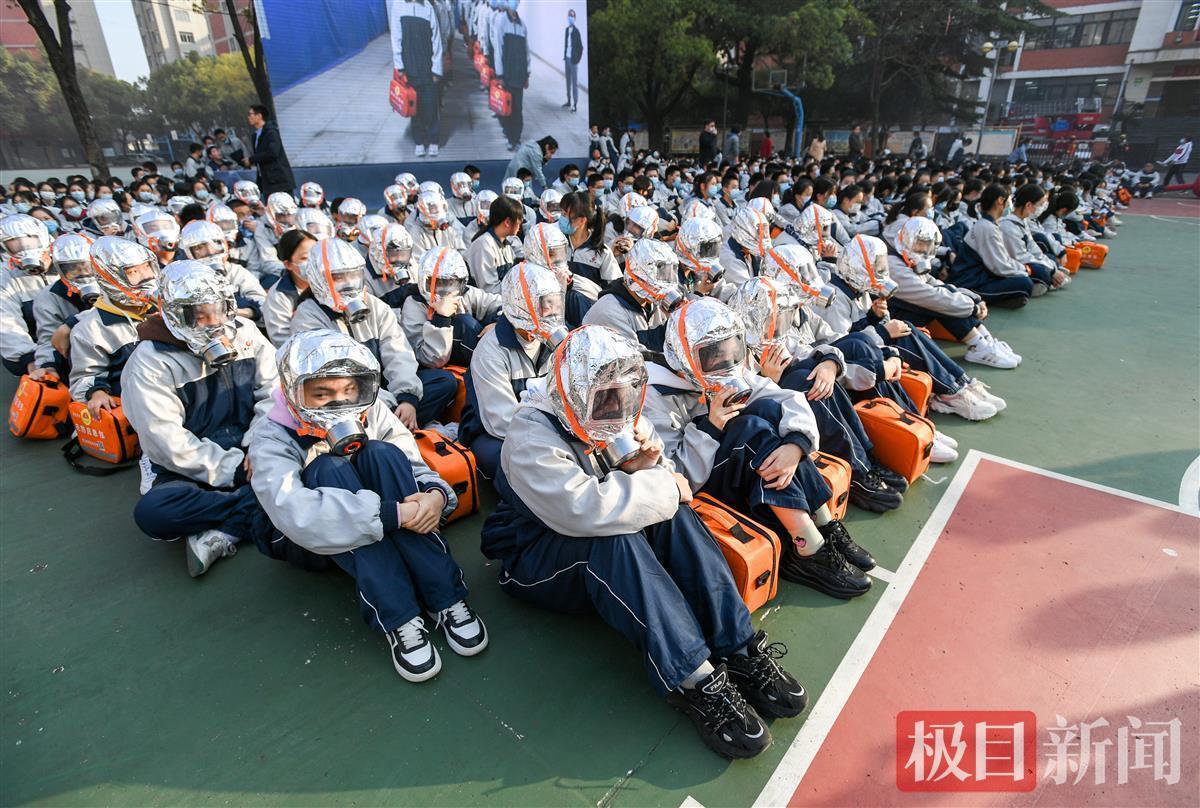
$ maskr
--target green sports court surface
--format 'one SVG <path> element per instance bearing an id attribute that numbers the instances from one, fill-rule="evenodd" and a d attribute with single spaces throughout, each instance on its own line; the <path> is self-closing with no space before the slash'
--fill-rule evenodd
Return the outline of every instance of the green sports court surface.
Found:
<path id="1" fill-rule="evenodd" d="M 851 509 L 848 526 L 884 568 L 869 595 L 845 604 L 784 582 L 775 601 L 754 616 L 775 640 L 790 648 L 785 665 L 808 686 L 813 704 L 804 718 L 774 723 L 772 748 L 754 761 L 727 763 L 702 747 L 689 723 L 656 698 L 644 679 L 643 665 L 621 638 L 596 619 L 544 613 L 508 599 L 496 587 L 496 570 L 477 551 L 481 515 L 445 531 L 471 587 L 471 602 L 488 622 L 492 646 L 480 658 L 462 659 L 444 652 L 444 672 L 423 686 L 404 683 L 392 670 L 383 641 L 360 620 L 350 582 L 339 573 L 311 574 L 259 555 L 250 545 L 199 580 L 187 577 L 182 545 L 151 542 L 135 528 L 136 471 L 97 480 L 71 472 L 53 444 L 0 438 L 0 804 L 706 805 L 857 803 L 855 785 L 887 781 L 870 804 L 901 802 L 889 765 L 851 758 L 829 761 L 852 725 L 873 711 L 885 730 L 894 724 L 889 710 L 979 707 L 1050 710 L 1039 677 L 1005 679 L 1011 700 L 1028 703 L 991 704 L 977 689 L 941 704 L 928 676 L 954 676 L 930 665 L 901 667 L 903 660 L 980 652 L 993 594 L 969 598 L 970 642 L 956 640 L 955 620 L 937 620 L 927 604 L 999 576 L 1032 585 L 1050 567 L 1063 586 L 1082 588 L 1066 606 L 1084 625 L 1114 602 L 1128 610 L 1150 576 L 1183 607 L 1182 623 L 1162 627 L 1135 650 L 1149 661 L 1163 660 L 1159 678 L 1188 697 L 1181 705 L 1165 698 L 1157 703 L 1196 712 L 1196 656 L 1180 661 L 1171 650 L 1181 637 L 1196 646 L 1195 522 L 1175 510 L 1167 527 L 1151 527 L 1154 517 L 1078 499 L 1086 489 L 1060 476 L 1175 505 L 1186 473 L 1200 454 L 1200 216 L 1195 203 L 1159 199 L 1129 211 L 1103 271 L 1081 271 L 1069 288 L 1016 311 L 995 311 L 990 328 L 1025 357 L 1017 371 L 978 370 L 1009 410 L 984 424 L 934 417 L 960 443 L 963 459 L 933 469 L 911 488 L 902 509 L 880 517 Z M 1108 536 L 1093 552 L 1154 556 L 1169 534 L 1178 568 L 1081 564 L 1091 549 L 1086 536 L 1057 537 L 1071 527 L 1089 527 Z M 1086 792 L 1101 803 L 1195 801 L 1195 779 L 1161 793 Z M 983 643 L 995 669 L 1039 665 L 998 628 L 995 643 Z M 901 699 L 883 697 L 871 653 L 893 660 Z M 1009 476 L 1018 468 L 967 454 L 970 449 L 1025 465 L 1034 477 Z M 1195 768 L 1195 722 L 1184 725 L 1185 763 Z M 956 534 L 980 541 L 978 554 L 948 543 Z M 990 532 L 1022 553 L 995 555 Z M 926 608 L 928 633 L 905 629 Z M 808 720 L 825 728 L 792 744 Z M 940 547 L 958 548 L 957 556 L 929 549 L 944 524 Z M 1112 635 L 1099 631 L 1090 648 L 1102 650 Z M 1074 801 L 1058 791 L 1042 794 L 1049 803 Z M 0 383 L 6 401 L 16 385 L 7 377 Z M 803 774 L 821 774 L 821 792 Z"/>

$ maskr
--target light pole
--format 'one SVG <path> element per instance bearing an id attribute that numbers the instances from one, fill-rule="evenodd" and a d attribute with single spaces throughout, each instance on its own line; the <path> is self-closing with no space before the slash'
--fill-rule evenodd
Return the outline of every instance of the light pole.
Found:
<path id="1" fill-rule="evenodd" d="M 982 44 L 981 51 L 986 56 L 994 52 L 994 63 L 988 91 L 980 135 L 976 143 L 976 157 L 980 154 L 984 132 L 986 128 L 995 86 L 998 79 L 1001 54 L 1006 50 L 1010 53 L 1015 53 L 1019 47 L 1019 42 L 1015 40 L 1006 40 L 995 43 L 987 41 Z"/>

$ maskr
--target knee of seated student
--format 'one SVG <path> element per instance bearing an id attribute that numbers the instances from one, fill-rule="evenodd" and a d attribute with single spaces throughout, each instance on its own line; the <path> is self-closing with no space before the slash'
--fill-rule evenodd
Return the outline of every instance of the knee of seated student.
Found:
<path id="1" fill-rule="evenodd" d="M 307 488 L 329 487 L 347 487 L 357 482 L 357 474 L 354 469 L 351 460 L 347 457 L 327 453 L 318 456 L 305 467 L 301 473 L 301 480 Z"/>
<path id="2" fill-rule="evenodd" d="M 762 398 L 750 403 L 741 413 L 741 417 L 755 416 L 771 425 L 777 425 L 782 417 L 782 405 L 778 400 Z"/>
<path id="3" fill-rule="evenodd" d="M 451 372 L 439 369 L 422 369 L 419 373 L 423 388 L 422 403 L 433 401 L 441 401 L 447 404 L 454 399 L 457 392 L 458 380 Z"/>
<path id="4" fill-rule="evenodd" d="M 173 482 L 155 486 L 138 500 L 134 507 L 133 518 L 139 529 L 156 540 L 172 541 L 184 535 L 179 530 L 179 521 L 177 515 L 179 497 L 190 495 L 191 484 L 184 482 Z"/>

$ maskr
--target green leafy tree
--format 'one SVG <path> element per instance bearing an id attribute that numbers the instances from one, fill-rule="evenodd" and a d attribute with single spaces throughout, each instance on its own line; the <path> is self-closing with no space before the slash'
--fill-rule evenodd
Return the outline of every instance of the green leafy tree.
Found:
<path id="1" fill-rule="evenodd" d="M 119 145 L 118 153 L 125 154 L 130 138 L 149 129 L 145 105 L 145 92 L 142 87 L 101 73 L 85 69 L 79 72 L 81 88 L 92 112 L 93 121 L 98 137 L 103 141 Z"/>
<path id="2" fill-rule="evenodd" d="M 257 100 L 254 88 L 238 57 L 232 53 L 209 58 L 194 53 L 154 71 L 146 81 L 145 98 L 151 117 L 167 127 L 189 131 L 195 136 L 243 117 L 246 108 Z"/>

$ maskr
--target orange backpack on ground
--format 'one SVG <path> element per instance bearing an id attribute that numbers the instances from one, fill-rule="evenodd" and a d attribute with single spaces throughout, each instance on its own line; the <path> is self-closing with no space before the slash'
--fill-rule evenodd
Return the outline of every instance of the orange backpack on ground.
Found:
<path id="1" fill-rule="evenodd" d="M 927 470 L 930 463 L 935 428 L 932 422 L 925 417 L 908 412 L 891 400 L 879 397 L 858 403 L 855 408 L 874 446 L 874 453 L 885 466 L 912 482 Z"/>
<path id="2" fill-rule="evenodd" d="M 939 341 L 958 342 L 957 338 L 942 326 L 938 320 L 934 319 L 921 328 L 933 339 Z"/>
<path id="3" fill-rule="evenodd" d="M 701 493 L 694 496 L 690 505 L 704 523 L 717 542 L 730 568 L 740 594 L 750 611 L 755 611 L 775 596 L 778 586 L 778 572 L 782 549 L 779 536 L 775 532 L 743 515 L 708 494 Z"/>
<path id="4" fill-rule="evenodd" d="M 394 111 L 404 117 L 412 117 L 416 115 L 417 101 L 415 89 L 408 84 L 407 77 L 399 77 L 395 71 L 389 87 L 389 101 Z"/>
<path id="5" fill-rule="evenodd" d="M 1081 250 L 1081 267 L 1087 269 L 1100 269 L 1104 265 L 1109 249 L 1107 246 L 1092 242 L 1079 242 L 1076 246 Z"/>
<path id="6" fill-rule="evenodd" d="M 418 430 L 413 433 L 416 444 L 426 464 L 451 486 L 458 498 L 458 507 L 446 518 L 447 524 L 475 513 L 479 508 L 478 478 L 475 458 L 470 450 L 432 430 Z"/>
<path id="7" fill-rule="evenodd" d="M 902 371 L 900 382 L 901 386 L 916 405 L 921 415 L 926 415 L 929 401 L 932 395 L 933 385 L 932 378 L 928 373 L 905 366 Z"/>
<path id="8" fill-rule="evenodd" d="M 1066 247 L 1062 262 L 1064 267 L 1069 273 L 1074 274 L 1080 269 L 1082 256 L 1082 250 L 1076 247 Z"/>
<path id="9" fill-rule="evenodd" d="M 489 85 L 489 109 L 499 117 L 509 117 L 512 113 L 511 106 L 512 98 L 511 93 L 505 89 L 500 81 L 493 79 Z"/>
<path id="10" fill-rule="evenodd" d="M 140 455 L 140 446 L 138 437 L 124 415 L 120 405 L 111 410 L 101 410 L 99 415 L 93 415 L 84 403 L 71 402 L 69 406 L 70 417 L 75 429 L 80 449 L 89 456 L 115 465 L 134 460 Z"/>
<path id="11" fill-rule="evenodd" d="M 68 408 L 70 397 L 67 385 L 56 378 L 33 379 L 25 374 L 20 380 L 17 390 L 11 402 L 8 422 L 10 433 L 19 438 L 46 440 L 61 438 L 69 434 L 71 429 Z"/>
<path id="12" fill-rule="evenodd" d="M 848 505 L 848 495 L 852 472 L 850 464 L 838 457 L 818 451 L 812 453 L 811 460 L 833 492 L 831 499 L 827 503 L 833 518 L 837 520 L 844 518 Z"/>
<path id="13" fill-rule="evenodd" d="M 443 423 L 453 423 L 461 420 L 463 410 L 466 404 L 466 393 L 465 376 L 468 370 L 460 366 L 446 365 L 443 369 L 453 374 L 458 382 L 458 386 L 454 400 L 447 406 L 440 416 Z"/>

